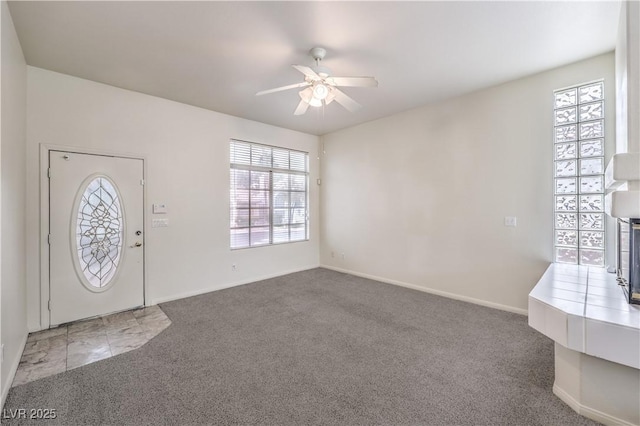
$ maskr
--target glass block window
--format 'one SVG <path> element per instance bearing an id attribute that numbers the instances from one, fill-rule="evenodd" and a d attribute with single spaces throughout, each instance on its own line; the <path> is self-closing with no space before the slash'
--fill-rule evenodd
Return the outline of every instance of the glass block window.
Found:
<path id="1" fill-rule="evenodd" d="M 554 257 L 556 262 L 597 266 L 604 266 L 605 260 L 604 165 L 604 84 L 602 80 L 570 88 L 554 91 L 554 204 L 555 208 L 554 231 Z"/>
<path id="2" fill-rule="evenodd" d="M 308 153 L 231 139 L 230 146 L 230 248 L 236 249 L 307 240 L 309 232 L 308 227 Z"/>

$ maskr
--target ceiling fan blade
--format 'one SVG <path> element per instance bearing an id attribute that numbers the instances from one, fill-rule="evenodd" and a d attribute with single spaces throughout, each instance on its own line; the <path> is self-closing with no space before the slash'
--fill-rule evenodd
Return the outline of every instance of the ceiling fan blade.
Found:
<path id="1" fill-rule="evenodd" d="M 305 81 L 305 82 L 293 84 L 276 88 L 262 91 L 256 93 L 256 96 L 259 96 L 276 92 L 297 88 L 308 86 L 310 85 L 310 83 Z"/>
<path id="2" fill-rule="evenodd" d="M 327 105 L 328 105 L 335 100 L 336 95 L 335 92 L 336 88 L 330 86 L 329 94 L 327 96 L 324 101 L 326 106 Z"/>
<path id="3" fill-rule="evenodd" d="M 335 95 L 335 101 L 337 102 L 350 112 L 354 112 L 360 109 L 362 106 L 343 92 L 338 89 L 334 87 L 332 91 Z"/>
<path id="4" fill-rule="evenodd" d="M 354 87 L 377 87 L 379 82 L 373 77 L 330 77 L 326 79 L 328 84 L 332 84 L 337 86 Z"/>
<path id="5" fill-rule="evenodd" d="M 295 115 L 304 115 L 307 110 L 309 106 L 309 104 L 303 99 L 302 98 L 293 114 Z"/>
<path id="6" fill-rule="evenodd" d="M 300 98 L 306 102 L 308 103 L 311 101 L 313 94 L 313 89 L 310 87 L 300 91 L 299 94 Z"/>
<path id="7" fill-rule="evenodd" d="M 306 66 L 300 65 L 292 65 L 292 67 L 304 74 L 307 77 L 314 81 L 322 80 L 322 78 L 314 71 L 310 68 Z"/>

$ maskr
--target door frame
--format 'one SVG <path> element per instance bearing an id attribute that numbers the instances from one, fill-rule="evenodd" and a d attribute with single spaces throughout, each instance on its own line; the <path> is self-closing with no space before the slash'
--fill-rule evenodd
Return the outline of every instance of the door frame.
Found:
<path id="1" fill-rule="evenodd" d="M 40 293 L 40 306 L 39 313 L 41 330 L 47 329 L 51 326 L 49 305 L 50 295 L 50 248 L 48 240 L 49 232 L 50 207 L 49 162 L 50 151 L 60 151 L 80 154 L 97 155 L 108 157 L 115 157 L 141 160 L 143 171 L 143 222 L 145 241 L 143 253 L 143 305 L 147 307 L 148 297 L 147 277 L 146 268 L 147 263 L 146 236 L 146 230 L 150 229 L 146 212 L 147 200 L 146 157 L 138 154 L 116 152 L 98 149 L 40 143 L 40 160 L 39 164 L 40 190 L 39 197 L 40 201 L 39 218 L 40 227 L 39 238 L 40 276 L 39 285 Z"/>

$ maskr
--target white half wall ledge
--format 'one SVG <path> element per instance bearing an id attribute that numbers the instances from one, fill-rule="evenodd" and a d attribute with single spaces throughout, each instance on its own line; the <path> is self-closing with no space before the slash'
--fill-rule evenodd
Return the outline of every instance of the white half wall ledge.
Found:
<path id="1" fill-rule="evenodd" d="M 387 284 L 395 285 L 423 292 L 452 299 L 474 304 L 513 313 L 526 316 L 528 312 L 527 310 L 484 300 L 434 289 L 405 282 L 369 274 L 362 273 L 357 271 L 321 264 L 319 267 L 356 276 L 369 279 Z"/>
<path id="2" fill-rule="evenodd" d="M 610 193 L 605 196 L 605 212 L 610 216 L 616 218 L 640 218 L 640 191 L 636 190 L 631 190 L 627 191 L 615 191 Z"/>
<path id="3" fill-rule="evenodd" d="M 622 153 L 614 154 L 608 164 L 605 170 L 605 187 L 609 189 L 615 188 L 627 181 L 640 181 L 640 153 L 634 152 L 632 153 Z"/>
<path id="4" fill-rule="evenodd" d="M 640 306 L 629 304 L 621 287 L 617 284 L 616 277 L 600 268 L 577 265 L 551 264 L 529 295 L 529 326 L 555 341 L 555 372 L 554 393 L 579 414 L 608 425 L 640 425 Z"/>

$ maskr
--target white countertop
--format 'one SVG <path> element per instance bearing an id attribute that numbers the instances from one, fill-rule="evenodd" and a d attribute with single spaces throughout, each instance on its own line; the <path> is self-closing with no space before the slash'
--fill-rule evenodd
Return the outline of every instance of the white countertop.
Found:
<path id="1" fill-rule="evenodd" d="M 636 368 L 640 370 L 640 305 L 630 305 L 622 288 L 617 284 L 615 274 L 608 273 L 602 268 L 553 263 L 550 266 L 529 295 L 529 325 L 567 348 Z"/>

